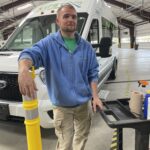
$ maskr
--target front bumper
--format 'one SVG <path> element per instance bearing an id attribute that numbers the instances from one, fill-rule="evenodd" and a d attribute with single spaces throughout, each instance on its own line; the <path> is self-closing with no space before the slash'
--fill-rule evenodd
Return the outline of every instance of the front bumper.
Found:
<path id="1" fill-rule="evenodd" d="M 1 111 L 0 116 L 0 120 L 8 120 L 14 117 L 17 118 L 17 116 L 19 121 L 19 118 L 24 118 L 25 116 L 25 110 L 23 108 L 22 102 L 8 102 L 4 100 L 0 99 L 0 107 Z M 53 114 L 52 105 L 51 105 L 49 100 L 41 100 L 40 102 L 39 100 L 38 106 L 39 104 L 38 110 L 40 119 L 40 123 L 41 127 L 46 128 L 51 128 L 55 127 L 53 125 Z"/>

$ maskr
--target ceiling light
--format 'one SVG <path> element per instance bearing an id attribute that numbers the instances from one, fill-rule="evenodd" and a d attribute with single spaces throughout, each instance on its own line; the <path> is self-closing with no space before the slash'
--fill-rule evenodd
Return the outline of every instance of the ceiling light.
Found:
<path id="1" fill-rule="evenodd" d="M 17 8 L 17 10 L 22 10 L 27 8 L 33 6 L 31 3 L 27 3 L 29 4 L 26 4 Z"/>
<path id="2" fill-rule="evenodd" d="M 110 4 L 109 6 L 108 3 L 104 2 L 105 6 L 109 7 L 110 8 L 111 8 Z"/>

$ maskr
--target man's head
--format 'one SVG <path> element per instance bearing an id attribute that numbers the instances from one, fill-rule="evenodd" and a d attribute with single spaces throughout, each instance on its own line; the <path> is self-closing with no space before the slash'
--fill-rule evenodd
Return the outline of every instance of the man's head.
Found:
<path id="1" fill-rule="evenodd" d="M 67 4 L 62 5 L 59 9 L 58 7 L 57 14 L 56 22 L 57 24 L 60 28 L 61 32 L 66 33 L 64 34 L 69 34 L 73 33 L 72 34 L 76 31 L 77 21 L 77 13 L 75 9 L 72 5 L 67 3 Z"/>

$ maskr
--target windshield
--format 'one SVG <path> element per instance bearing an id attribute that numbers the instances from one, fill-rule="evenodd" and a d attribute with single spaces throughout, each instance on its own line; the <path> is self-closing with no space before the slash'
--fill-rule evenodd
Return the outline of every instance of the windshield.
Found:
<path id="1" fill-rule="evenodd" d="M 20 51 L 24 49 L 30 47 L 41 39 L 48 35 L 49 34 L 57 31 L 58 29 L 58 27 L 55 22 L 56 18 L 56 15 L 48 15 L 50 16 L 45 16 L 37 17 L 29 19 L 19 28 L 17 28 L 17 29 L 8 41 L 3 49 L 5 49 L 5 51 L 11 50 Z M 77 30 L 80 35 L 81 35 L 82 32 L 86 21 L 88 16 L 87 13 L 78 13 L 78 21 Z"/>

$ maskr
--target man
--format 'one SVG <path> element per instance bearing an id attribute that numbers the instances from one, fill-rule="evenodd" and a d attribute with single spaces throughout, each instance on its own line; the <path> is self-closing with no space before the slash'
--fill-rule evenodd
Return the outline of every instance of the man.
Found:
<path id="1" fill-rule="evenodd" d="M 19 61 L 19 75 L 18 79 L 19 85 L 20 90 L 23 95 L 27 95 L 34 98 L 34 93 L 37 89 L 36 85 L 30 75 L 29 70 L 33 64 L 37 68 L 41 66 L 45 67 L 46 75 L 46 81 L 49 95 L 53 105 L 54 121 L 55 131 L 58 138 L 56 149 L 59 150 L 84 150 L 90 128 L 91 122 L 91 118 L 90 103 L 92 100 L 92 106 L 95 113 L 98 106 L 101 111 L 102 107 L 102 103 L 99 98 L 97 92 L 98 70 L 98 65 L 95 53 L 90 44 L 79 36 L 76 32 L 77 20 L 77 14 L 75 8 L 69 4 L 65 4 L 58 9 L 57 14 L 56 22 L 60 29 L 57 33 L 54 33 L 41 40 L 37 43 L 30 49 L 26 49 L 20 54 Z"/>

